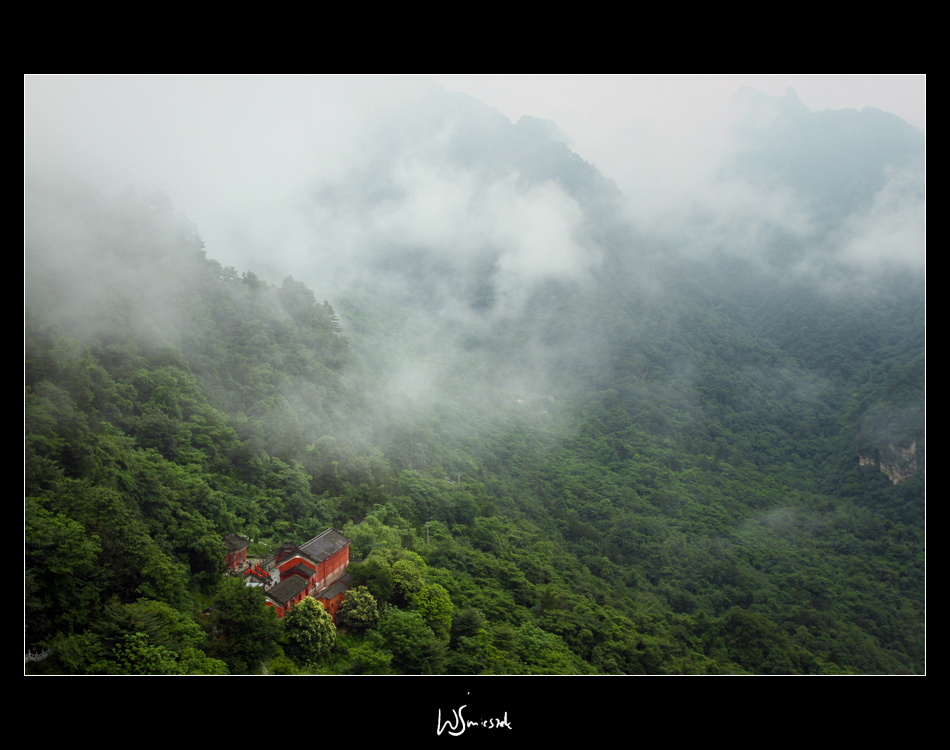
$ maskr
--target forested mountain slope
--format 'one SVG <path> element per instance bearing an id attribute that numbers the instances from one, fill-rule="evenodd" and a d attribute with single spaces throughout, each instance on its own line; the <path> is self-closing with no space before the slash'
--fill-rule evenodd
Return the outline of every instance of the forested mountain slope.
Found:
<path id="1" fill-rule="evenodd" d="M 623 218 L 615 185 L 557 140 L 556 128 L 527 118 L 515 125 L 469 98 L 447 96 L 394 135 L 393 156 L 310 194 L 315 207 L 390 221 L 391 242 L 359 246 L 335 298 L 323 302 L 299 279 L 268 280 L 215 262 L 196 229 L 161 193 L 107 199 L 94 187 L 28 175 L 26 198 L 25 416 L 26 644 L 55 647 L 56 656 L 30 669 L 79 673 L 178 673 L 271 672 L 518 674 L 752 673 L 921 673 L 924 665 L 924 275 L 912 267 L 860 268 L 840 237 L 848 216 L 836 207 L 805 237 L 776 228 L 763 232 L 756 257 L 719 245 L 701 256 L 640 233 Z M 253 539 L 252 552 L 264 554 L 286 540 L 304 542 L 332 524 L 353 540 L 351 572 L 367 593 L 332 647 L 310 654 L 264 610 L 261 593 L 223 581 L 221 537 L 234 531 Z M 399 231 L 409 183 L 461 169 L 474 197 L 458 215 L 498 215 L 500 205 L 513 205 L 520 220 L 500 219 L 468 246 Z M 811 147 L 824 144 L 833 115 L 792 108 L 791 123 L 770 117 L 732 171 L 791 179 L 768 134 L 804 127 Z M 873 178 L 848 205 L 873 205 L 895 158 L 913 166 L 923 142 L 880 116 L 866 125 L 899 156 L 876 162 L 849 157 Z"/>

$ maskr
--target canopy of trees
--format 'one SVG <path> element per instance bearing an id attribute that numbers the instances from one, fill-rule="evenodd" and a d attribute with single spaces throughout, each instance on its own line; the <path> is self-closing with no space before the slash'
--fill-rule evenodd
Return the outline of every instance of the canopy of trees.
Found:
<path id="1" fill-rule="evenodd" d="M 830 295 L 809 282 L 724 254 L 689 261 L 635 239 L 605 208 L 595 229 L 604 257 L 586 284 L 555 280 L 532 289 L 520 314 L 497 319 L 491 261 L 459 282 L 469 299 L 470 326 L 432 314 L 425 293 L 427 255 L 406 253 L 408 295 L 359 293 L 321 305 L 306 284 L 289 277 L 277 285 L 209 259 L 193 226 L 164 203 L 106 199 L 91 188 L 61 185 L 27 201 L 25 348 L 25 625 L 28 646 L 56 648 L 56 656 L 28 669 L 61 673 L 160 674 L 290 672 L 452 674 L 917 673 L 924 672 L 924 285 L 921 273 L 891 268 L 867 275 L 861 291 Z M 308 599 L 279 622 L 259 591 L 222 577 L 223 535 L 241 532 L 260 556 L 287 540 L 304 542 L 332 524 L 350 538 L 354 582 L 335 628 L 323 607 Z M 604 187 L 596 170 L 553 145 L 538 164 L 595 203 Z M 425 370 L 424 385 L 402 391 L 387 378 Z M 797 248 L 776 241 L 769 247 L 780 267 Z"/>

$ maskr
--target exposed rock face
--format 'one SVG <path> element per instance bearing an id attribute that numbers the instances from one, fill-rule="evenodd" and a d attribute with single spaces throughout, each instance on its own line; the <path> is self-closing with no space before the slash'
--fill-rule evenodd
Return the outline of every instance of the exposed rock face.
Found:
<path id="1" fill-rule="evenodd" d="M 888 445 L 889 451 L 878 451 L 876 457 L 858 453 L 859 466 L 877 465 L 891 480 L 895 485 L 907 479 L 917 471 L 918 465 L 915 442 L 906 448 L 896 447 L 892 444 Z"/>

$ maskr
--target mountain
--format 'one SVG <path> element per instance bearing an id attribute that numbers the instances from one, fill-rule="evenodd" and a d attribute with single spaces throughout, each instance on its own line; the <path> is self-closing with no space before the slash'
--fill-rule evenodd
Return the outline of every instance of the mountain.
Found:
<path id="1" fill-rule="evenodd" d="M 732 103 L 734 121 L 741 145 L 726 172 L 769 185 L 791 187 L 805 199 L 818 224 L 831 228 L 850 215 L 868 209 L 896 172 L 907 172 L 913 182 L 914 197 L 923 198 L 924 134 L 897 116 L 871 107 L 859 111 L 851 109 L 811 112 L 801 101 L 793 89 L 788 90 L 785 97 L 771 97 L 748 87 L 737 92 Z"/>
<path id="2" fill-rule="evenodd" d="M 269 280 L 213 261 L 196 227 L 162 193 L 130 191 L 113 200 L 91 185 L 27 174 L 25 288 L 26 643 L 57 652 L 35 669 L 74 673 L 244 671 L 313 669 L 333 673 L 923 673 L 924 353 L 924 282 L 914 230 L 864 256 L 871 227 L 922 210 L 922 134 L 885 112 L 811 112 L 794 96 L 736 95 L 735 151 L 718 179 L 777 191 L 811 218 L 797 230 L 780 217 L 760 219 L 751 250 L 728 241 L 719 215 L 683 208 L 689 231 L 719 238 L 698 255 L 695 245 L 641 234 L 626 218 L 618 187 L 566 146 L 555 124 L 529 117 L 513 122 L 469 97 L 427 89 L 349 169 L 315 178 L 300 203 L 318 238 L 299 275 Z M 243 533 L 260 556 L 286 541 L 304 542 L 330 525 L 352 539 L 353 574 L 381 607 L 379 624 L 339 635 L 332 655 L 308 667 L 275 656 L 282 631 L 260 622 L 255 646 L 200 626 L 209 605 L 233 611 L 245 596 L 219 576 L 225 534 Z"/>

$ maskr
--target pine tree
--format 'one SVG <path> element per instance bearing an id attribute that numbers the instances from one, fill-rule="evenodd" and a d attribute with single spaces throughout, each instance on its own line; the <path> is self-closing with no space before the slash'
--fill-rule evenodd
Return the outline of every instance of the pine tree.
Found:
<path id="1" fill-rule="evenodd" d="M 336 315 L 335 312 L 329 302 L 325 300 L 323 303 L 323 307 L 327 315 L 329 322 L 331 332 L 337 334 L 342 334 L 342 328 Z"/>

